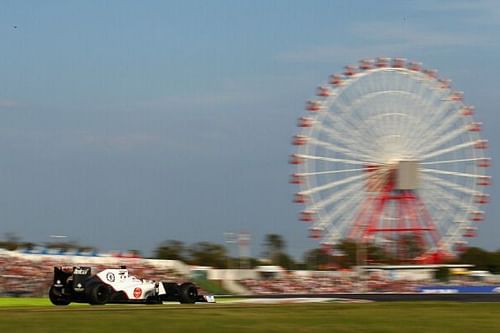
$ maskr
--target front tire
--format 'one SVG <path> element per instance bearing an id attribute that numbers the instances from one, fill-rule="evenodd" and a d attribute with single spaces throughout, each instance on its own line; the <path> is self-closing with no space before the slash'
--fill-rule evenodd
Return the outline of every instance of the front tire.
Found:
<path id="1" fill-rule="evenodd" d="M 198 297 L 198 293 L 197 289 L 195 285 L 191 283 L 183 283 L 180 287 L 179 300 L 181 304 L 191 304 L 195 303 Z"/>
<path id="2" fill-rule="evenodd" d="M 66 306 L 70 304 L 71 302 L 70 298 L 67 296 L 62 294 L 62 292 L 58 290 L 53 286 L 51 286 L 49 290 L 49 298 L 52 304 L 56 305 L 57 306 Z"/>
<path id="3" fill-rule="evenodd" d="M 98 283 L 91 286 L 90 286 L 88 294 L 89 302 L 92 305 L 102 305 L 106 304 L 109 300 L 111 294 L 108 286 L 105 285 L 100 283 Z"/>

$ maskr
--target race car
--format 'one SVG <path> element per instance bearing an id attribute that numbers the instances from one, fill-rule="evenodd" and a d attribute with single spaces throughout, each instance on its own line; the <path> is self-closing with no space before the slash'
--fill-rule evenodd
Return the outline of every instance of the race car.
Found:
<path id="1" fill-rule="evenodd" d="M 151 281 L 137 278 L 130 275 L 125 266 L 118 269 L 106 269 L 92 276 L 90 267 L 74 267 L 70 268 L 54 267 L 54 276 L 53 283 L 49 290 L 49 299 L 55 305 L 67 305 L 72 302 L 83 303 L 88 303 L 92 305 L 103 305 L 107 303 L 129 303 L 160 304 L 166 301 L 177 301 L 184 304 L 190 304 L 198 302 L 216 303 L 214 297 L 206 295 L 198 295 L 198 289 L 194 284 L 189 282 L 180 284 L 175 283 Z"/>

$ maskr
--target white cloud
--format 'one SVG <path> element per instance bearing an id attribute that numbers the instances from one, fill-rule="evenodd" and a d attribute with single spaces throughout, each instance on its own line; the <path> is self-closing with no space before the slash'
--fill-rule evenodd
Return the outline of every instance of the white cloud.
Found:
<path id="1" fill-rule="evenodd" d="M 179 113 L 184 112 L 209 114 L 213 115 L 220 114 L 237 113 L 242 110 L 248 110 L 248 108 L 271 109 L 278 107 L 281 101 L 279 97 L 289 98 L 289 89 L 280 89 L 285 82 L 287 87 L 301 85 L 305 79 L 310 79 L 307 74 L 291 72 L 276 74 L 265 74 L 252 77 L 247 77 L 228 79 L 209 88 L 194 86 L 191 91 L 185 91 L 172 95 L 160 96 L 132 103 L 100 106 L 98 111 L 114 110 L 137 111 L 149 111 L 171 113 Z"/>
<path id="2" fill-rule="evenodd" d="M 132 134 L 110 135 L 99 135 L 95 134 L 83 136 L 82 140 L 84 144 L 106 148 L 117 148 L 125 150 L 158 143 L 161 141 L 161 136 L 147 133 L 140 133 L 138 134 Z"/>
<path id="3" fill-rule="evenodd" d="M 443 12 L 462 12 L 468 16 L 479 16 L 491 18 L 498 24 L 498 15 L 500 12 L 500 3 L 496 0 L 448 0 L 446 1 L 439 1 L 415 2 L 415 9 L 434 12 L 438 11 Z"/>
<path id="4" fill-rule="evenodd" d="M 7 99 L 0 99 L 0 109 L 7 109 L 14 108 L 18 106 L 18 104 L 16 101 Z"/>
<path id="5" fill-rule="evenodd" d="M 199 93 L 195 92 L 191 94 L 172 96 L 167 96 L 140 102 L 133 106 L 139 108 L 151 108 L 155 109 L 160 108 L 164 108 L 176 110 L 203 108 L 211 108 L 224 107 L 234 105 L 238 105 L 251 100 L 251 96 L 245 90 L 228 89 L 224 89 L 220 91 L 207 92 Z"/>
<path id="6" fill-rule="evenodd" d="M 358 24 L 350 28 L 352 32 L 357 38 L 363 38 L 370 42 L 379 42 L 390 45 L 395 44 L 409 48 L 421 46 L 432 47 L 469 46 L 477 46 L 484 45 L 489 42 L 489 37 L 485 35 L 480 35 L 469 33 L 462 33 L 454 31 L 446 31 L 434 29 L 428 25 L 396 22 L 371 22 Z"/>
<path id="7" fill-rule="evenodd" d="M 451 27 L 447 30 L 435 27 L 430 23 L 423 21 L 414 22 L 411 18 L 389 22 L 372 21 L 368 22 L 355 22 L 345 28 L 344 39 L 334 45 L 330 44 L 320 45 L 307 49 L 289 51 L 277 55 L 278 60 L 289 62 L 335 62 L 340 59 L 349 61 L 366 57 L 381 56 L 398 56 L 414 53 L 419 50 L 430 49 L 438 50 L 448 48 L 478 47 L 491 45 L 496 42 L 497 36 L 484 32 L 480 34 L 455 30 Z M 483 11 L 479 11 L 477 15 L 482 15 Z"/>
<path id="8" fill-rule="evenodd" d="M 419 49 L 430 48 L 436 49 L 454 47 L 466 47 L 483 46 L 488 44 L 489 40 L 484 36 L 448 34 L 449 33 L 428 33 L 417 31 L 407 32 L 399 30 L 395 28 L 389 28 L 385 29 L 379 29 L 376 37 L 370 38 L 365 44 L 347 45 L 323 45 L 304 50 L 294 51 L 282 53 L 277 56 L 278 60 L 289 62 L 335 62 L 341 59 L 345 59 L 350 62 L 353 59 L 361 59 L 366 57 L 381 56 L 402 56 L 406 54 L 410 54 Z M 380 42 L 375 43 L 376 39 Z"/>

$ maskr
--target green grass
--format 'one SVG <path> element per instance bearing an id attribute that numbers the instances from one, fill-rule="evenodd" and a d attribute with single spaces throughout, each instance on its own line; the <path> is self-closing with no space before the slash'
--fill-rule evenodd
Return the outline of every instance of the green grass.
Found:
<path id="1" fill-rule="evenodd" d="M 0 312 L 4 308 L 11 307 L 15 308 L 22 307 L 54 307 L 48 298 L 49 297 L 0 297 Z M 70 307 L 79 306 L 85 306 L 86 304 L 71 303 Z M 0 320 L 1 322 L 1 317 Z"/>
<path id="2" fill-rule="evenodd" d="M 38 306 L 47 306 L 51 305 L 51 304 L 48 298 L 35 298 L 15 297 L 0 297 L 0 309 L 3 307 L 15 307 Z"/>
<path id="3" fill-rule="evenodd" d="M 95 307 L 87 306 L 62 308 L 42 305 L 40 300 L 36 300 L 34 306 L 0 306 L 0 332 L 109 332 L 113 331 L 138 332 L 266 332 L 377 332 L 384 333 L 397 332 L 422 333 L 437 332 L 441 333 L 480 332 L 500 332 L 500 303 L 468 303 L 438 302 L 339 304 L 333 303 L 313 304 L 265 305 L 245 305 L 212 304 L 148 306 L 111 306 Z"/>

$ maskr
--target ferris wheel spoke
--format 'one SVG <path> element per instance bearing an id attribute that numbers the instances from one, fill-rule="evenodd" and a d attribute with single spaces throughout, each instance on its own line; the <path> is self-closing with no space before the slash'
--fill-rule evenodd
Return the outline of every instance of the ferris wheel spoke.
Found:
<path id="1" fill-rule="evenodd" d="M 416 112 L 412 112 L 415 110 L 409 102 L 410 101 L 405 101 L 403 110 L 406 110 L 404 111 L 405 117 L 404 116 L 402 120 L 403 120 L 399 126 L 399 130 L 398 133 L 402 139 L 402 144 L 405 150 L 407 150 L 406 148 L 409 144 L 409 140 L 408 133 L 411 133 L 412 129 L 417 121 L 414 116 L 411 115 L 415 114 L 419 114 Z"/>
<path id="2" fill-rule="evenodd" d="M 390 112 L 386 111 L 376 115 L 366 121 L 367 125 L 365 127 L 374 129 L 375 137 L 380 137 L 389 133 L 393 134 L 395 133 L 394 129 L 396 126 L 392 123 L 394 117 L 398 117 L 405 116 L 405 114 L 398 112 Z"/>
<path id="3" fill-rule="evenodd" d="M 334 242 L 337 240 L 341 239 L 342 237 L 346 232 L 348 228 L 348 224 L 352 222 L 354 219 L 356 215 L 355 209 L 351 209 L 347 215 L 342 218 L 340 222 L 336 228 L 331 228 L 327 231 L 327 235 L 325 237 L 328 241 L 332 241 Z M 359 206 L 360 202 L 358 202 Z"/>
<path id="4" fill-rule="evenodd" d="M 347 148 L 343 148 L 339 147 L 340 149 L 344 149 L 352 154 L 359 156 L 363 159 L 371 160 L 371 153 L 360 145 L 353 141 L 345 139 L 345 135 L 343 136 L 338 133 L 331 128 L 326 127 L 321 125 L 317 126 L 319 130 L 324 132 L 335 142 L 343 143 Z"/>
<path id="5" fill-rule="evenodd" d="M 343 189 L 338 191 L 334 194 L 330 196 L 324 198 L 320 201 L 314 203 L 311 207 L 312 210 L 320 210 L 334 203 L 343 198 L 347 197 L 352 198 L 350 197 L 359 195 L 360 189 L 361 191 L 363 186 L 361 182 L 357 182 L 349 185 Z"/>
<path id="6" fill-rule="evenodd" d="M 421 165 L 426 165 L 445 164 L 452 164 L 466 162 L 475 162 L 483 160 L 485 158 L 480 157 L 478 158 L 472 158 L 462 159 L 444 160 L 438 161 L 424 162 L 420 162 Z"/>
<path id="7" fill-rule="evenodd" d="M 426 146 L 425 144 L 423 149 L 419 151 L 419 154 L 424 154 L 428 152 L 432 151 L 439 147 L 445 143 L 450 141 L 456 138 L 460 135 L 467 132 L 468 130 L 467 126 L 463 126 L 451 131 L 450 130 L 447 134 L 443 135 L 436 140 L 427 145 Z"/>
<path id="8" fill-rule="evenodd" d="M 356 128 L 351 124 L 347 122 L 344 118 L 339 115 L 338 114 L 336 119 L 331 113 L 326 113 L 326 118 L 333 122 L 335 120 L 335 129 L 328 126 L 328 122 L 325 121 L 323 124 L 319 125 L 319 128 L 326 132 L 327 134 L 331 134 L 333 138 L 341 138 L 341 142 L 343 142 L 350 148 L 355 147 L 355 143 L 359 142 L 360 137 L 357 132 L 358 132 Z M 353 138 L 350 140 L 346 139 L 348 138 Z"/>
<path id="9" fill-rule="evenodd" d="M 424 172 L 438 174 L 455 176 L 462 177 L 475 178 L 479 178 L 484 176 L 482 175 L 474 174 L 457 172 L 451 171 L 438 170 L 436 169 L 423 168 L 419 170 L 422 172 Z"/>
<path id="10" fill-rule="evenodd" d="M 316 145 L 335 152 L 341 153 L 352 158 L 354 158 L 362 160 L 370 160 L 371 158 L 372 157 L 363 154 L 359 154 L 348 149 L 339 147 L 339 146 L 320 140 L 316 139 L 311 139 L 309 142 L 314 145 Z"/>
<path id="11" fill-rule="evenodd" d="M 454 207 L 457 209 L 462 209 L 465 207 L 471 207 L 471 204 L 463 204 L 463 197 L 461 197 L 454 192 L 449 190 L 441 184 L 434 184 L 430 183 L 428 189 L 429 187 L 430 194 L 425 197 L 431 198 L 428 200 L 439 204 L 444 203 L 449 207 Z M 472 196 L 469 194 L 465 194 L 469 197 Z M 443 200 L 444 197 L 447 200 Z"/>
<path id="12" fill-rule="evenodd" d="M 381 108 L 379 111 L 375 111 L 373 116 L 366 121 L 368 128 L 372 128 L 376 133 L 375 137 L 378 137 L 380 142 L 386 140 L 396 147 L 400 147 L 399 150 L 409 151 L 404 147 L 408 147 L 408 133 L 411 133 L 410 124 L 415 124 L 416 120 L 410 114 L 410 110 L 414 114 L 418 114 L 414 108 L 416 107 L 412 104 L 419 103 L 418 99 L 414 99 L 411 104 L 407 101 L 401 100 L 390 101 L 390 105 L 397 104 L 402 106 L 396 111 L 391 109 L 393 106 Z M 373 109 L 379 109 L 376 105 Z M 408 131 L 404 129 L 408 127 Z M 379 151 L 384 149 L 382 147 Z"/>
<path id="13" fill-rule="evenodd" d="M 465 218 L 468 209 L 466 206 L 452 205 L 451 206 L 450 201 L 443 200 L 443 197 L 432 197 L 427 199 L 425 204 L 433 209 L 434 209 L 433 215 L 435 216 L 435 223 L 443 235 L 449 234 L 454 225 L 461 223 L 466 223 Z M 450 198 L 452 196 L 445 196 L 446 198 Z M 444 190 L 439 193 L 446 193 Z"/>
<path id="14" fill-rule="evenodd" d="M 364 165 L 366 164 L 366 162 L 357 160 L 344 159 L 338 158 L 329 157 L 312 155 L 304 154 L 297 154 L 296 153 L 297 157 L 302 158 L 308 160 L 317 160 L 327 162 L 335 162 L 347 164 Z"/>
<path id="15" fill-rule="evenodd" d="M 318 192 L 323 191 L 330 189 L 359 180 L 366 177 L 364 174 L 360 174 L 362 175 L 358 175 L 331 182 L 324 185 L 319 186 L 311 188 L 307 190 L 301 192 L 306 195 L 310 195 Z"/>
<path id="16" fill-rule="evenodd" d="M 467 206 L 462 204 L 464 198 L 454 195 L 447 195 L 443 193 L 455 193 L 449 191 L 449 190 L 439 186 L 435 186 L 433 189 L 433 194 L 422 197 L 420 198 L 428 208 L 434 218 L 434 224 L 443 232 L 447 231 L 445 229 L 454 223 L 458 215 L 463 217 L 467 209 Z M 453 202 L 451 198 L 456 198 L 460 200 L 459 203 Z"/>
<path id="17" fill-rule="evenodd" d="M 373 143 L 371 143 L 367 140 L 366 136 L 361 135 L 360 128 L 354 125 L 352 119 L 349 119 L 350 115 L 345 109 L 344 113 L 340 115 L 335 119 L 332 114 L 328 113 L 326 115 L 331 121 L 335 121 L 338 128 L 342 130 L 344 137 L 352 137 L 354 141 L 347 147 L 354 150 L 358 150 L 362 147 L 368 147 L 377 148 L 373 147 Z"/>
<path id="18" fill-rule="evenodd" d="M 417 98 L 412 93 L 407 91 L 401 90 L 383 90 L 381 91 L 377 91 L 364 95 L 357 99 L 353 102 L 351 107 L 353 107 L 364 102 L 366 99 L 370 99 L 378 96 L 387 95 L 403 95 L 407 96 L 411 98 Z"/>
<path id="19" fill-rule="evenodd" d="M 405 91 L 397 90 L 393 90 L 389 91 L 379 91 L 371 93 L 361 97 L 352 104 L 353 105 L 345 106 L 339 102 L 334 105 L 340 109 L 343 115 L 352 115 L 351 109 L 356 109 L 359 105 L 357 104 L 368 103 L 364 100 L 379 96 L 390 95 L 398 96 L 402 95 L 409 99 L 417 101 L 419 100 L 418 96 L 415 96 L 411 93 Z M 370 132 L 372 128 L 368 126 L 364 128 L 364 132 Z M 356 129 L 356 126 L 354 126 L 350 123 L 350 129 Z M 358 123 L 362 120 L 358 118 L 358 119 L 354 120 Z"/>
<path id="20" fill-rule="evenodd" d="M 421 132 L 422 138 L 426 139 L 420 141 L 418 149 L 421 149 L 427 145 L 433 142 L 436 138 L 441 136 L 448 132 L 454 128 L 454 123 L 459 122 L 461 119 L 458 112 L 457 113 L 457 108 L 454 104 L 450 104 L 441 115 L 441 119 L 437 118 L 431 122 L 427 122 L 428 125 L 425 131 Z"/>
<path id="21" fill-rule="evenodd" d="M 324 216 L 319 224 L 320 227 L 326 230 L 326 227 L 332 225 L 331 221 L 335 221 L 339 218 L 345 215 L 346 213 L 351 212 L 358 206 L 362 199 L 361 197 L 355 197 L 351 200 L 346 200 L 340 203 L 331 214 Z M 342 225 L 337 224 L 337 230 Z"/>
<path id="22" fill-rule="evenodd" d="M 351 231 L 350 230 L 357 217 L 359 213 L 356 208 L 357 208 L 361 206 L 363 200 L 359 200 L 354 208 L 349 211 L 348 215 L 344 216 L 344 217 L 339 224 L 338 229 L 343 233 L 341 234 L 346 234 Z M 363 225 L 359 225 L 358 227 L 362 229 L 366 226 Z M 361 232 L 361 230 L 357 230 L 354 232 Z"/>
<path id="23" fill-rule="evenodd" d="M 327 215 L 321 219 L 320 226 L 324 228 L 326 227 L 324 226 L 330 226 L 332 221 L 336 221 L 347 213 L 352 212 L 358 206 L 361 201 L 361 198 L 354 198 L 354 200 L 348 200 L 344 201 L 337 206 L 335 210 L 332 214 Z M 337 228 L 341 225 L 337 224 L 336 224 Z"/>
<path id="24" fill-rule="evenodd" d="M 433 182 L 438 185 L 445 187 L 445 188 L 460 192 L 474 195 L 477 191 L 470 189 L 469 187 L 463 186 L 457 183 L 452 182 L 436 177 L 432 176 L 428 174 L 423 174 L 422 177 L 423 178 Z"/>
<path id="25" fill-rule="evenodd" d="M 449 127 L 430 133 L 428 133 L 425 140 L 422 140 L 420 144 L 417 148 L 417 154 L 424 154 L 433 150 L 437 148 L 447 142 L 451 141 L 461 135 L 467 132 L 467 126 L 458 126 L 458 128 L 452 129 L 455 127 L 453 123 L 446 125 Z M 458 118 L 454 122 L 459 120 Z"/>
<path id="26" fill-rule="evenodd" d="M 323 171 L 313 172 L 299 173 L 295 174 L 298 176 L 309 176 L 324 175 L 331 174 L 348 173 L 360 171 L 364 171 L 364 169 L 360 168 L 357 168 L 353 169 L 345 169 L 339 170 Z"/>
<path id="27" fill-rule="evenodd" d="M 420 199 L 424 206 L 431 212 L 433 212 L 432 216 L 434 216 L 434 218 L 432 222 L 435 228 L 441 234 L 444 230 L 445 220 L 443 214 L 439 212 L 442 211 L 446 211 L 450 208 L 442 204 L 440 200 L 431 200 L 428 198 L 422 198 L 424 199 Z M 421 212 L 420 210 L 419 213 Z"/>
<path id="28" fill-rule="evenodd" d="M 432 198 L 431 201 L 440 202 L 446 202 L 449 206 L 453 206 L 460 209 L 468 209 L 473 207 L 469 204 L 463 204 L 463 198 L 460 197 L 453 192 L 447 191 L 442 187 L 432 184 L 434 183 L 428 183 L 429 189 Z M 438 200 L 443 198 L 447 200 Z"/>
<path id="29" fill-rule="evenodd" d="M 450 109 L 453 105 L 446 103 L 438 106 L 431 104 L 427 104 L 428 106 L 427 112 L 425 112 L 425 116 L 421 117 L 421 122 L 411 131 L 417 135 L 414 139 L 412 149 L 416 150 L 416 148 L 422 146 L 422 141 L 428 141 L 425 139 L 421 140 L 424 138 L 429 137 L 429 133 L 434 131 L 436 128 L 436 124 L 441 124 L 444 122 L 442 120 L 444 117 L 446 122 L 446 116 L 450 113 Z"/>
<path id="30" fill-rule="evenodd" d="M 439 150 L 426 154 L 425 154 L 420 158 L 423 160 L 438 156 L 452 152 L 473 146 L 476 143 L 473 141 L 469 141 L 471 142 L 467 142 L 459 144 L 449 147 Z"/>

